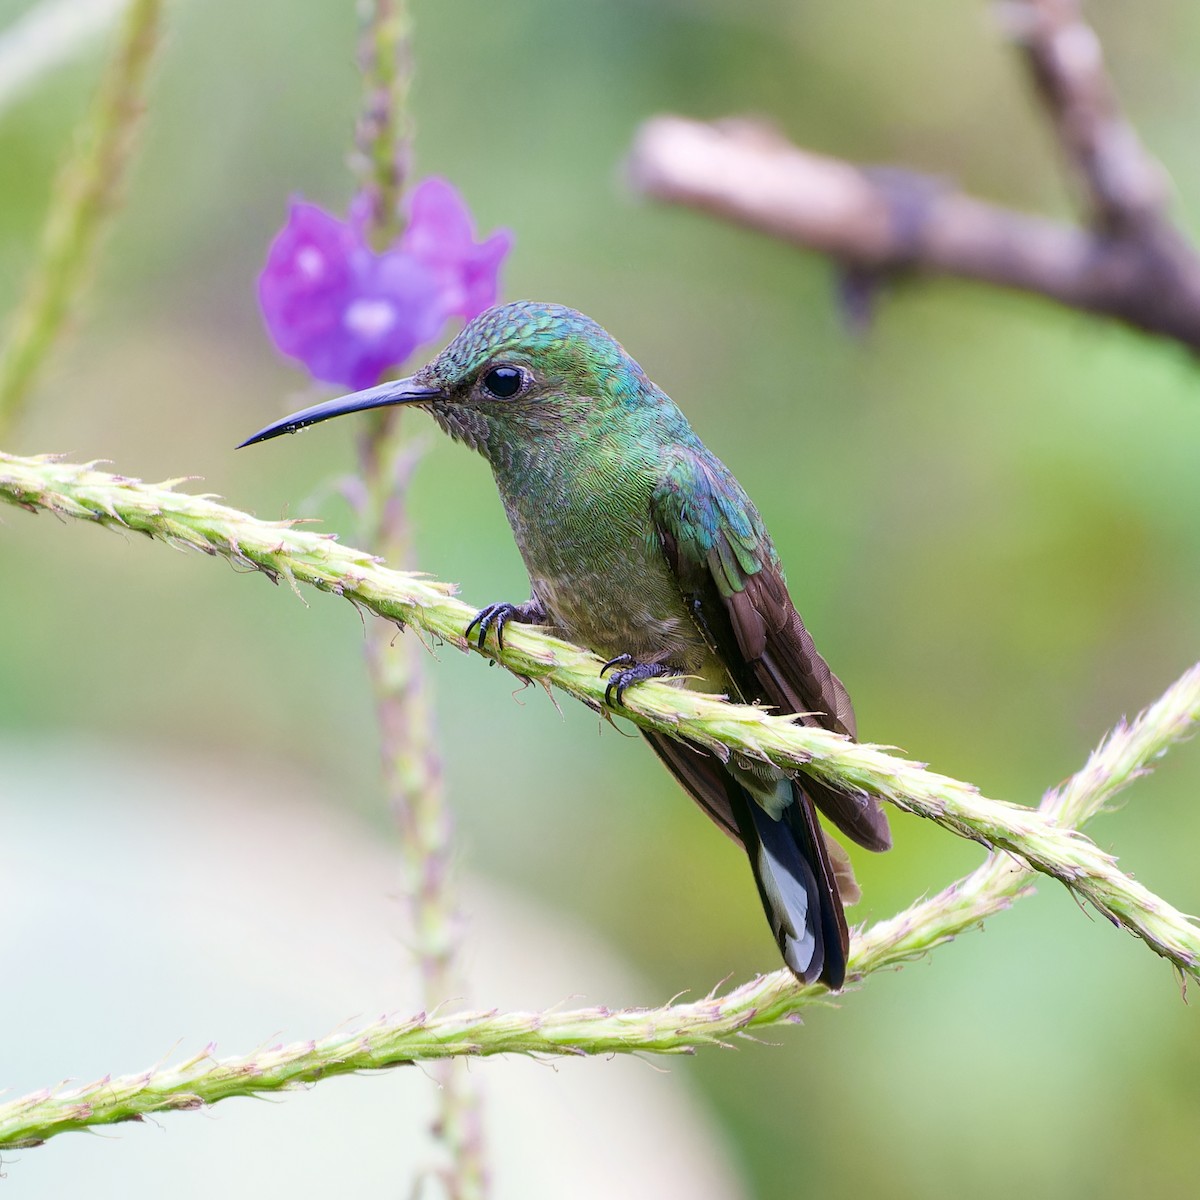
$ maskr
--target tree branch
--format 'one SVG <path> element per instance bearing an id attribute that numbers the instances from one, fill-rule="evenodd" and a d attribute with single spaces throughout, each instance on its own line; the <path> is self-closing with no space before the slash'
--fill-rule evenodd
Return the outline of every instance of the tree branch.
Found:
<path id="1" fill-rule="evenodd" d="M 1088 223 L 1101 232 L 1135 238 L 1153 233 L 1165 220 L 1169 181 L 1163 168 L 1150 157 L 1122 113 L 1105 66 L 1101 44 L 1094 30 L 1084 21 L 1079 0 L 1010 0 L 1000 11 L 1008 34 L 1022 50 L 1036 90 L 1053 124 L 1063 153 L 1084 192 Z"/>
<path id="2" fill-rule="evenodd" d="M 1006 209 L 971 197 L 946 182 L 906 170 L 862 167 L 797 148 L 766 127 L 741 121 L 708 124 L 673 116 L 658 116 L 642 124 L 632 149 L 627 169 L 634 189 L 652 198 L 694 208 L 827 255 L 855 271 L 875 277 L 901 272 L 959 277 L 1042 296 L 1068 307 L 1109 317 L 1200 351 L 1200 261 L 1177 235 L 1149 240 L 1114 237 Z"/>
<path id="3" fill-rule="evenodd" d="M 1033 81 L 1053 123 L 1065 157 L 1081 183 L 1090 228 L 1081 228 L 1009 210 L 971 197 L 944 181 L 904 169 L 863 167 L 798 149 L 764 126 L 742 121 L 708 125 L 672 116 L 654 117 L 639 129 L 629 159 L 629 175 L 634 189 L 654 199 L 695 208 L 833 257 L 847 269 L 847 280 L 868 286 L 898 272 L 959 277 L 1045 297 L 1068 307 L 1114 319 L 1200 351 L 1200 254 L 1166 216 L 1168 180 L 1122 114 L 1105 68 L 1099 40 L 1083 19 L 1079 0 L 1011 0 L 1000 9 L 1010 34 L 1022 49 Z"/>
<path id="4" fill-rule="evenodd" d="M 725 701 L 664 682 L 646 681 L 628 694 L 621 713 L 637 724 L 703 747 L 724 758 L 735 752 L 788 769 L 801 769 L 838 786 L 866 790 L 964 837 L 1016 855 L 1035 871 L 1054 877 L 1117 924 L 1122 925 L 1181 970 L 1200 979 L 1200 930 L 1190 919 L 1118 869 L 1115 859 L 1082 835 L 1035 810 L 985 798 L 972 785 L 937 774 L 874 745 L 852 742 L 827 731 L 796 725 L 789 716 Z M 371 555 L 339 545 L 332 536 L 298 530 L 292 522 L 263 522 L 208 498 L 174 492 L 173 481 L 156 486 L 43 457 L 24 458 L 0 453 L 0 500 L 143 533 L 175 545 L 193 547 L 296 585 L 302 583 L 332 592 L 399 624 L 411 623 L 464 650 L 472 649 L 461 634 L 474 611 L 452 598 L 453 587 L 425 576 L 386 569 Z M 506 633 L 504 652 L 488 647 L 481 652 L 520 676 L 558 687 L 600 711 L 606 711 L 599 659 L 585 650 L 519 625 Z M 1196 713 L 1200 711 L 1200 666 L 1188 675 Z"/>
<path id="5" fill-rule="evenodd" d="M 43 1089 L 0 1107 L 0 1147 L 29 1147 L 64 1132 L 131 1120 L 166 1111 L 200 1108 L 226 1098 L 278 1091 L 331 1076 L 459 1056 L 487 1057 L 512 1053 L 559 1056 L 640 1053 L 690 1053 L 703 1046 L 728 1044 L 732 1037 L 794 1020 L 803 1008 L 822 1001 L 827 994 L 819 984 L 802 985 L 785 969 L 752 981 L 723 996 L 712 994 L 696 1002 L 647 1009 L 469 1013 L 446 1016 L 385 1017 L 363 1028 L 220 1060 L 214 1058 L 214 1045 L 178 1065 L 102 1080 L 71 1090 Z M 976 871 L 927 900 L 853 935 L 848 970 L 853 981 L 877 970 L 900 965 L 974 927 L 1027 891 L 1031 874 L 1003 853 L 993 853 Z M 1043 799 L 1041 817 L 1084 822 L 1200 721 L 1200 669 L 1192 668 L 1132 724 L 1114 729 L 1075 777 Z"/>

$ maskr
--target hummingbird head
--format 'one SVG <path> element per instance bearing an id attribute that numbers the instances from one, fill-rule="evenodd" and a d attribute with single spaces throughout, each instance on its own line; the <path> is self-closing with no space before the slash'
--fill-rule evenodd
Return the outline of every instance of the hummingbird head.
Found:
<path id="1" fill-rule="evenodd" d="M 409 377 L 327 401 L 274 422 L 241 444 L 250 445 L 337 416 L 377 407 L 411 405 L 427 408 L 448 433 L 491 458 L 494 447 L 514 439 L 544 436 L 561 438 L 604 410 L 632 406 L 653 389 L 640 367 L 602 327 L 579 312 L 559 305 L 522 301 L 491 308 L 472 320 L 434 360 Z"/>

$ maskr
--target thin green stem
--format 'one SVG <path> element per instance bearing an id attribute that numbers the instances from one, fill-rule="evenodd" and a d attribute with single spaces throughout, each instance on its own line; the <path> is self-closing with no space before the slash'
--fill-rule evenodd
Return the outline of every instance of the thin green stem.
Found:
<path id="1" fill-rule="evenodd" d="M 411 132 L 407 101 L 412 77 L 411 46 L 411 23 L 406 0 L 366 0 L 359 54 L 364 92 L 356 134 L 353 166 L 362 194 L 366 196 L 370 205 L 367 223 L 377 250 L 391 245 L 402 231 L 401 200 L 411 157 Z"/>
<path id="2" fill-rule="evenodd" d="M 400 638 L 387 625 L 372 623 L 366 640 L 366 657 L 375 701 L 386 792 L 399 835 L 412 937 L 426 1011 L 460 1001 L 466 991 L 458 965 L 463 920 L 456 901 L 453 865 L 454 821 L 445 795 L 426 678 L 416 639 Z M 366 229 L 378 250 L 392 245 L 403 230 L 400 204 L 411 156 L 411 125 L 407 105 L 412 69 L 410 18 L 405 0 L 365 0 L 359 55 L 364 87 L 354 158 L 360 197 L 367 200 Z M 359 470 L 363 484 L 359 536 L 389 562 L 411 568 L 414 553 L 405 502 L 410 478 L 419 456 L 400 411 L 372 413 L 358 445 Z M 446 1161 L 438 1171 L 450 1200 L 481 1200 L 488 1192 L 481 1100 L 476 1082 L 462 1062 L 450 1058 L 433 1066 L 438 1088 L 434 1135 L 445 1151 Z"/>
<path id="3" fill-rule="evenodd" d="M 106 69 L 73 151 L 56 182 L 36 260 L 0 350 L 0 434 L 10 429 L 18 417 L 36 377 L 88 281 L 101 239 L 109 224 L 133 156 L 150 63 L 160 38 L 161 0 L 132 0 L 125 14 L 118 45 Z"/>
<path id="4" fill-rule="evenodd" d="M 823 1001 L 827 994 L 820 985 L 802 985 L 786 970 L 752 980 L 724 995 L 711 994 L 695 1002 L 653 1008 L 614 1010 L 598 1007 L 571 1011 L 466 1013 L 443 1016 L 388 1017 L 364 1027 L 305 1042 L 259 1050 L 245 1056 L 216 1059 L 214 1046 L 177 1065 L 99 1081 L 74 1089 L 46 1089 L 0 1106 L 0 1147 L 29 1147 L 64 1132 L 142 1118 L 149 1114 L 204 1107 L 230 1097 L 276 1092 L 336 1075 L 456 1057 L 603 1055 L 635 1053 L 689 1054 L 704 1046 L 727 1045 L 737 1036 L 796 1019 L 804 1008 Z M 852 936 L 849 977 L 856 982 L 872 972 L 899 965 L 974 928 L 1028 889 L 1029 872 L 1004 854 L 992 854 L 980 868 L 938 894 Z M 1042 817 L 1071 814 L 1080 822 L 1090 817 L 1200 721 L 1200 669 L 1192 668 L 1131 725 L 1115 731 L 1068 785 L 1042 800 Z"/>
<path id="5" fill-rule="evenodd" d="M 372 621 L 367 634 L 366 655 L 375 701 L 386 792 L 397 830 L 405 878 L 403 888 L 411 915 L 412 947 L 422 984 L 422 1002 L 429 1012 L 461 1001 L 467 989 L 458 966 L 463 920 L 457 900 L 453 867 L 454 821 L 442 784 L 442 770 L 419 640 L 397 636 L 394 626 Z M 360 470 L 366 491 L 361 535 L 390 561 L 410 565 L 413 551 L 403 503 L 418 448 L 399 431 L 399 421 L 375 420 L 359 445 Z M 481 1099 L 477 1082 L 463 1062 L 451 1058 L 433 1065 L 433 1073 L 439 1086 L 435 1135 L 445 1148 L 447 1161 L 438 1173 L 451 1200 L 474 1200 L 487 1195 L 488 1185 Z"/>
<path id="6" fill-rule="evenodd" d="M 681 686 L 651 680 L 628 692 L 621 714 L 638 724 L 698 744 L 721 756 L 735 752 L 788 769 L 800 769 L 844 787 L 858 787 L 962 836 L 1016 856 L 1033 870 L 1055 878 L 1189 975 L 1200 978 L 1200 927 L 1118 868 L 1116 860 L 1074 829 L 1043 812 L 983 797 L 974 786 L 939 774 L 873 745 L 851 742 L 828 731 L 796 725 L 789 717 L 752 706 L 735 705 Z M 453 587 L 423 575 L 389 570 L 371 556 L 285 522 L 265 523 L 207 498 L 176 493 L 169 484 L 154 486 L 46 458 L 21 458 L 0 453 L 0 498 L 27 507 L 139 531 L 172 544 L 191 546 L 298 586 L 302 583 L 337 594 L 394 622 L 412 624 L 464 650 L 472 650 L 462 633 L 475 611 L 452 598 Z M 519 675 L 559 688 L 603 712 L 604 685 L 596 656 L 524 625 L 507 630 L 503 652 L 490 643 L 481 652 Z M 1187 723 L 1200 714 L 1200 668 L 1184 675 Z"/>

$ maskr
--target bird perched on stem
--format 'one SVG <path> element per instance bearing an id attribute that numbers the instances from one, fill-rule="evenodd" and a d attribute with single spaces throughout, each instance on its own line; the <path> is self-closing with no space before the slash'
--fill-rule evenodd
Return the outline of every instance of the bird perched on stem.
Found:
<path id="1" fill-rule="evenodd" d="M 543 625 L 607 659 L 606 703 L 619 710 L 626 689 L 652 677 L 686 674 L 702 689 L 796 714 L 799 721 L 855 737 L 855 720 L 848 693 L 817 651 L 788 594 L 776 550 L 757 511 L 732 474 L 703 444 L 675 404 L 604 329 L 575 310 L 551 304 L 520 302 L 491 308 L 469 323 L 438 357 L 412 376 L 316 405 L 271 424 L 244 442 L 244 446 L 347 413 L 394 404 L 426 408 L 447 433 L 481 453 L 490 464 L 532 585 L 529 601 L 492 604 L 478 613 L 465 632 L 481 645 L 492 631 L 501 645 L 507 622 Z M 891 845 L 887 820 L 874 797 L 738 756 L 727 761 L 656 732 L 644 732 L 657 754 L 711 818 L 747 852 L 760 897 L 785 962 L 801 981 L 821 980 L 834 990 L 844 983 L 849 938 L 842 900 L 858 898 L 847 856 L 817 823 L 816 808 L 855 842 L 876 851 Z"/>

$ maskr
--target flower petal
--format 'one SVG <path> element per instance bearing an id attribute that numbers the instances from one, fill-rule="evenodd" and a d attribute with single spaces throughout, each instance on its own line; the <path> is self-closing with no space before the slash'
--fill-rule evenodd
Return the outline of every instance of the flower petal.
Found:
<path id="1" fill-rule="evenodd" d="M 474 249 L 472 254 L 463 264 L 463 295 L 459 305 L 451 310 L 469 321 L 497 302 L 499 287 L 499 273 L 504 259 L 512 248 L 514 238 L 512 232 L 503 228 Z"/>
<path id="2" fill-rule="evenodd" d="M 512 234 L 501 230 L 477 245 L 470 212 L 456 189 L 446 180 L 433 177 L 422 182 L 408 197 L 409 223 L 397 246 L 379 255 L 366 242 L 365 213 L 361 196 L 351 204 L 349 220 L 343 221 L 315 205 L 295 198 L 291 203 L 287 222 L 272 242 L 258 282 L 259 299 L 268 332 L 279 350 L 302 361 L 315 378 L 355 389 L 371 386 L 388 370 L 400 366 L 419 347 L 438 339 L 449 316 L 473 317 L 496 301 L 499 269 L 512 244 Z"/>
<path id="3" fill-rule="evenodd" d="M 275 344 L 286 354 L 299 355 L 312 333 L 336 323 L 348 292 L 353 289 L 352 241 L 344 224 L 317 206 L 296 199 L 291 203 L 288 220 L 271 244 L 258 284 L 259 301 L 268 330 Z"/>
<path id="4" fill-rule="evenodd" d="M 401 247 L 427 263 L 443 265 L 455 264 L 474 244 L 474 231 L 470 212 L 458 191 L 446 179 L 431 177 L 424 180 L 408 195 L 408 222 L 401 241 Z"/>
<path id="5" fill-rule="evenodd" d="M 513 242 L 512 234 L 505 230 L 499 231 L 482 244 L 476 244 L 470 211 L 453 185 L 441 178 L 431 176 L 414 189 L 409 198 L 409 222 L 401 241 L 402 247 L 437 271 L 443 290 L 442 300 L 446 313 L 469 320 L 496 302 L 499 270 Z"/>

